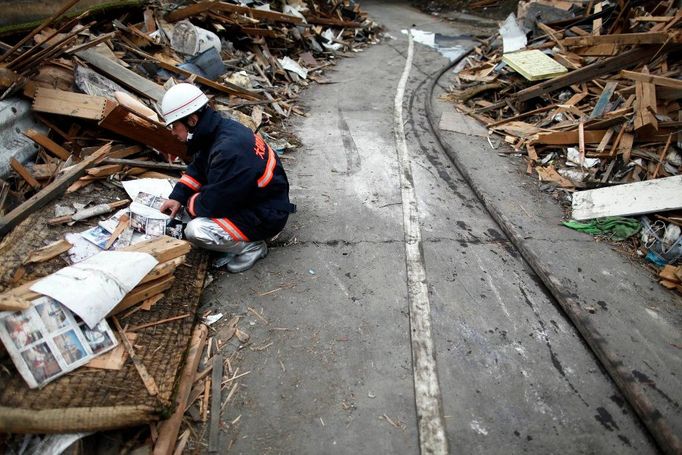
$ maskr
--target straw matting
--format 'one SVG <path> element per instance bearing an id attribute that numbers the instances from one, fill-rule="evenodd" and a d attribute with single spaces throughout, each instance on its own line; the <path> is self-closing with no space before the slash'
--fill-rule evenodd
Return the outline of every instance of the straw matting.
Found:
<path id="1" fill-rule="evenodd" d="M 162 300 L 154 305 L 151 311 L 139 311 L 121 321 L 122 325 L 139 325 L 189 313 L 189 317 L 161 324 L 136 331 L 135 352 L 157 384 L 159 391 L 157 396 L 150 396 L 133 364 L 129 360 L 121 371 L 99 370 L 82 367 L 48 384 L 42 389 L 30 390 L 7 357 L 1 359 L 0 384 L 0 431 L 19 433 L 94 431 L 137 425 L 158 419 L 170 413 L 175 381 L 181 369 L 182 363 L 191 335 L 207 268 L 208 256 L 204 251 L 194 249 L 188 256 L 186 264 L 175 270 L 175 281 Z M 35 266 L 21 266 L 29 253 L 51 241 L 59 240 L 65 232 L 79 232 L 86 229 L 88 225 L 52 227 L 45 222 L 55 213 L 51 208 L 31 216 L 6 237 L 0 245 L 0 290 L 4 290 L 38 277 L 44 276 L 66 265 L 63 259 L 57 258 Z M 97 202 L 110 202 L 116 199 L 117 190 L 101 189 L 87 196 Z M 64 204 L 68 197 L 59 202 Z"/>

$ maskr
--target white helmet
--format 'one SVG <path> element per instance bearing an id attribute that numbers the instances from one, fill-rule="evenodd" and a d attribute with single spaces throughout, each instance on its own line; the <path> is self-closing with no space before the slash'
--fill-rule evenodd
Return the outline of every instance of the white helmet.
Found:
<path id="1" fill-rule="evenodd" d="M 205 106 L 209 101 L 206 95 L 197 87 L 191 84 L 185 83 L 179 83 L 170 88 L 164 95 L 161 102 L 161 106 L 162 114 L 167 126 L 178 120 L 188 116 Z"/>

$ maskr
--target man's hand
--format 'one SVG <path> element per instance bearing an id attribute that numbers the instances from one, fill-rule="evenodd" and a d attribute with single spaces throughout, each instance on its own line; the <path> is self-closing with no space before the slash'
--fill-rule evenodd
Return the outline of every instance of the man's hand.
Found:
<path id="1" fill-rule="evenodd" d="M 176 218 L 175 217 L 182 207 L 182 205 L 177 200 L 170 199 L 164 202 L 160 208 L 161 212 L 168 215 L 172 218 Z"/>

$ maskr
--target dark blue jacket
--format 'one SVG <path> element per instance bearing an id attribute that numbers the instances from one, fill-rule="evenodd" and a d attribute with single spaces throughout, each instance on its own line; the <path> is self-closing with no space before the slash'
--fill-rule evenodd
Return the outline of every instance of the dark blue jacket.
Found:
<path id="1" fill-rule="evenodd" d="M 264 141 L 260 135 L 256 135 L 247 127 L 235 121 L 224 118 L 214 110 L 207 108 L 201 115 L 192 137 L 188 142 L 188 150 L 193 159 L 186 172 L 172 191 L 170 198 L 178 201 L 185 206 L 192 217 L 207 217 L 213 219 L 236 240 L 252 241 L 266 239 L 280 232 L 286 223 L 288 216 L 295 208 L 288 200 L 289 183 L 279 157 Z"/>

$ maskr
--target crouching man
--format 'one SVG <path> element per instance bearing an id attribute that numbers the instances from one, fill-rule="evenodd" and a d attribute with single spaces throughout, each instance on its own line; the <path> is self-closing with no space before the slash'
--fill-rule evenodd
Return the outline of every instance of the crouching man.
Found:
<path id="1" fill-rule="evenodd" d="M 198 88 L 188 83 L 180 83 L 169 89 L 162 99 L 161 108 L 166 124 L 178 139 L 187 143 L 192 162 L 171 193 L 168 201 L 162 205 L 161 211 L 174 217 L 184 205 L 192 218 L 184 230 L 187 239 L 196 246 L 223 253 L 220 262 L 232 273 L 242 272 L 252 267 L 256 261 L 267 256 L 266 239 L 273 237 L 283 229 L 290 213 L 295 212 L 295 206 L 289 202 L 289 184 L 280 159 L 261 137 L 242 124 L 225 118 L 208 106 L 208 97 Z"/>

